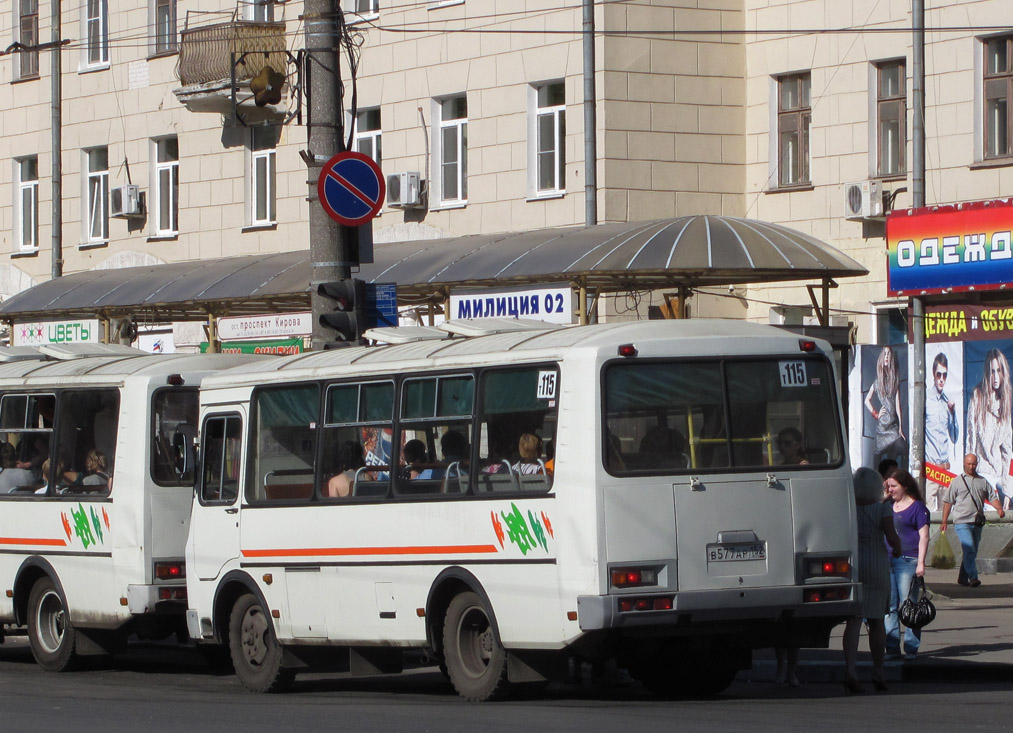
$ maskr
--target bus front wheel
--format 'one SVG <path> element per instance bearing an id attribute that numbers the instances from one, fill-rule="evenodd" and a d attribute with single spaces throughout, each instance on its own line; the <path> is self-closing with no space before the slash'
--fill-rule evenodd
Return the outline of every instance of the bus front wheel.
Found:
<path id="1" fill-rule="evenodd" d="M 277 692 L 286 689 L 295 677 L 294 671 L 282 667 L 282 649 L 275 636 L 272 624 L 259 600 L 250 593 L 239 598 L 231 612 L 229 638 L 232 661 L 237 676 L 245 687 L 256 692 Z"/>
<path id="2" fill-rule="evenodd" d="M 508 692 L 506 653 L 496 638 L 488 612 L 479 596 L 473 592 L 465 592 L 456 596 L 449 605 L 445 618 L 444 635 L 444 658 L 449 678 L 457 692 L 467 700 L 479 702 L 501 698 Z"/>
<path id="3" fill-rule="evenodd" d="M 68 611 L 56 585 L 50 577 L 39 579 L 34 585 L 29 596 L 29 641 L 34 658 L 43 669 L 53 672 L 61 672 L 70 670 L 76 666 L 78 658 L 75 652 L 76 640 L 76 632 L 70 621 Z"/>

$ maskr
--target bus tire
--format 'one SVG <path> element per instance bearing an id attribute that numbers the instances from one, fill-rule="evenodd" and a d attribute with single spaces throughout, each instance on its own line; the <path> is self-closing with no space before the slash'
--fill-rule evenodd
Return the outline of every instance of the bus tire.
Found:
<path id="1" fill-rule="evenodd" d="M 503 698 L 510 688 L 507 678 L 507 654 L 496 638 L 489 614 L 478 594 L 468 591 L 455 596 L 449 606 L 445 617 L 444 638 L 444 658 L 449 678 L 454 687 L 461 696 L 469 701 L 480 702 Z"/>
<path id="2" fill-rule="evenodd" d="M 76 632 L 70 621 L 69 613 L 54 581 L 48 577 L 43 577 L 35 583 L 29 596 L 29 610 L 28 627 L 30 646 L 34 657 L 39 666 L 50 672 L 59 672 L 70 671 L 78 665 L 79 658 L 75 651 L 76 643 Z"/>
<path id="3" fill-rule="evenodd" d="M 271 621 L 258 599 L 252 593 L 241 596 L 233 607 L 230 617 L 229 637 L 232 662 L 237 676 L 244 686 L 255 692 L 279 692 L 288 688 L 296 676 L 293 670 L 282 667 L 282 649 L 275 636 Z"/>

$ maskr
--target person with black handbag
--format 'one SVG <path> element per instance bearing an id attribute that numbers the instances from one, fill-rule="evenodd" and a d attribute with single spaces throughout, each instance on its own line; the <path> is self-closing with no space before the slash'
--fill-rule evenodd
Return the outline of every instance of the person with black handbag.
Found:
<path id="1" fill-rule="evenodd" d="M 899 611 L 902 603 L 909 596 L 913 580 L 924 576 L 929 536 L 930 514 L 923 500 L 917 483 L 910 473 L 898 468 L 887 476 L 885 485 L 892 503 L 894 525 L 902 546 L 901 557 L 891 558 L 891 582 L 889 608 L 885 618 L 886 636 L 886 659 L 892 659 L 901 657 L 901 640 Z M 906 627 L 903 636 L 903 655 L 905 659 L 914 659 L 920 646 L 921 632 L 920 628 Z"/>
<path id="2" fill-rule="evenodd" d="M 976 558 L 985 522 L 984 506 L 986 502 L 996 509 L 999 518 L 1003 518 L 1005 513 L 1000 503 L 997 491 L 985 478 L 977 474 L 978 457 L 972 452 L 964 456 L 964 471 L 961 476 L 952 480 L 948 489 L 944 492 L 939 541 L 946 541 L 945 534 L 951 514 L 963 555 L 957 582 L 964 586 L 977 587 L 981 585 L 976 566 Z"/>

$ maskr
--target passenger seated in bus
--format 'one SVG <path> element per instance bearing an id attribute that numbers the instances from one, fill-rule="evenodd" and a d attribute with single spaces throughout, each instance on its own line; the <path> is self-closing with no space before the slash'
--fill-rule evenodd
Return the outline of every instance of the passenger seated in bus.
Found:
<path id="1" fill-rule="evenodd" d="M 418 439 L 412 439 L 405 443 L 403 454 L 406 465 L 402 467 L 402 477 L 406 479 L 413 479 L 418 478 L 420 473 L 424 470 L 419 464 L 425 463 L 427 458 L 427 451 L 425 443 Z"/>
<path id="2" fill-rule="evenodd" d="M 455 463 L 460 464 L 467 461 L 469 449 L 465 436 L 456 430 L 448 429 L 442 436 L 440 441 L 443 457 L 442 462 L 444 466 L 433 468 L 427 468 L 418 475 L 417 479 L 442 479 L 445 475 L 448 467 Z"/>
<path id="3" fill-rule="evenodd" d="M 16 447 L 7 441 L 0 445 L 0 493 L 11 493 L 22 487 L 32 486 L 38 483 L 34 475 L 31 471 L 16 466 Z"/>
<path id="4" fill-rule="evenodd" d="M 48 493 L 49 486 L 50 464 L 50 459 L 47 458 L 42 464 L 40 470 L 44 484 L 33 492 L 37 495 L 44 495 Z"/>
<path id="5" fill-rule="evenodd" d="M 525 433 L 520 436 L 518 443 L 518 449 L 520 456 L 520 460 L 512 465 L 512 469 L 516 474 L 527 475 L 545 473 L 545 468 L 540 459 L 542 451 L 542 439 L 534 433 Z"/>
<path id="6" fill-rule="evenodd" d="M 679 432 L 662 425 L 655 425 L 648 429 L 640 444 L 641 468 L 685 468 L 687 464 L 683 451 L 685 447 L 685 439 Z"/>
<path id="7" fill-rule="evenodd" d="M 18 446 L 19 457 L 16 464 L 17 468 L 28 470 L 32 473 L 36 484 L 41 478 L 41 466 L 49 457 L 49 440 L 46 434 L 36 434 L 32 436 L 25 436 Z"/>
<path id="8" fill-rule="evenodd" d="M 807 459 L 803 446 L 803 438 L 801 432 L 797 429 L 793 427 L 787 427 L 778 432 L 777 445 L 780 459 L 779 463 L 783 465 L 801 465 L 810 463 Z"/>
<path id="9" fill-rule="evenodd" d="M 364 467 L 363 450 L 361 444 L 351 441 L 345 441 L 339 450 L 337 463 L 338 471 L 329 479 L 324 492 L 327 498 L 342 498 L 350 496 L 353 490 L 356 474 L 359 468 Z"/>
<path id="10" fill-rule="evenodd" d="M 97 449 L 93 449 L 86 455 L 85 472 L 65 471 L 63 475 L 65 480 L 69 483 L 68 490 L 75 491 L 100 491 L 104 489 L 111 489 L 111 477 L 107 472 L 107 462 L 105 454 Z"/>

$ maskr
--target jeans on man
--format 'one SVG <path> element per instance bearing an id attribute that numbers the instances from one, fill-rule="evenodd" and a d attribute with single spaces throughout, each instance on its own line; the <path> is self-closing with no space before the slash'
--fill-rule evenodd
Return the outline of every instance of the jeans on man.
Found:
<path id="1" fill-rule="evenodd" d="M 900 624 L 898 611 L 901 605 L 908 597 L 917 567 L 917 558 L 905 557 L 891 558 L 891 572 L 890 581 L 891 585 L 889 610 L 885 618 L 886 634 L 886 652 L 892 654 L 899 654 L 901 650 L 899 629 Z M 904 654 L 916 654 L 920 645 L 921 630 L 906 628 L 904 638 Z"/>
<path id="2" fill-rule="evenodd" d="M 976 566 L 976 558 L 982 534 L 982 527 L 969 523 L 954 524 L 963 555 L 962 559 L 960 576 L 969 581 L 979 578 Z"/>

